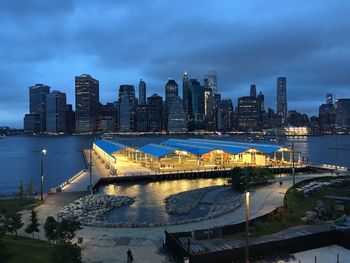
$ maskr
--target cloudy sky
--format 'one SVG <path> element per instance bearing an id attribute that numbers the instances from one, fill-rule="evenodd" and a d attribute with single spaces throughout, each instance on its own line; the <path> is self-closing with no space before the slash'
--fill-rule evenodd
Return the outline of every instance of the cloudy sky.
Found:
<path id="1" fill-rule="evenodd" d="M 350 97 L 350 1 L 323 1 L 315 0 L 285 1 L 281 0 L 213 1 L 197 0 L 107 1 L 59 0 L 55 1 L 41 0 L 0 0 L 0 125 L 8 125 L 21 128 L 23 115 L 28 111 L 28 87 L 36 83 L 45 83 L 53 88 L 67 93 L 69 103 L 74 104 L 74 76 L 87 72 L 100 81 L 100 97 L 102 103 L 116 100 L 118 86 L 123 83 L 138 85 L 140 77 L 146 81 L 149 95 L 156 93 L 164 96 L 164 85 L 169 77 L 174 78 L 181 85 L 182 73 L 187 70 L 191 78 L 197 78 L 202 82 L 207 71 L 216 70 L 218 75 L 218 87 L 223 97 L 232 98 L 235 106 L 238 97 L 249 94 L 249 84 L 256 84 L 258 90 L 264 92 L 267 106 L 276 108 L 276 77 L 287 76 L 288 108 L 316 115 L 320 103 L 325 100 L 325 93 L 330 92 L 340 97 Z"/>

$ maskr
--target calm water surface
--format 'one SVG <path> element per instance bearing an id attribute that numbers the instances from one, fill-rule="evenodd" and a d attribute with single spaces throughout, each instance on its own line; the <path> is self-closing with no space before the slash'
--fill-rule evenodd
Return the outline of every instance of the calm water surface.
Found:
<path id="1" fill-rule="evenodd" d="M 47 155 L 45 158 L 45 188 L 46 192 L 50 187 L 55 187 L 72 176 L 85 167 L 81 149 L 88 148 L 93 139 L 87 136 L 35 137 L 17 136 L 19 137 L 9 137 L 0 140 L 0 193 L 5 194 L 16 192 L 20 180 L 27 184 L 32 181 L 38 191 L 39 190 L 40 176 L 40 150 L 43 148 L 47 149 Z M 281 138 L 278 142 L 278 144 L 290 145 L 293 140 L 296 151 L 300 151 L 303 156 L 307 156 L 311 162 L 319 163 L 336 164 L 346 166 L 350 166 L 350 136 L 323 136 L 319 137 L 287 138 Z M 151 142 L 158 143 L 171 137 L 168 136 L 133 136 L 123 137 L 119 136 L 114 140 L 132 146 L 140 146 Z M 245 141 L 245 137 L 238 137 L 220 138 L 234 140 Z M 257 141 L 260 143 L 273 143 L 268 141 Z M 203 136 L 206 138 L 213 138 L 209 136 Z M 338 147 L 338 151 L 334 150 Z M 154 189 L 154 193 L 158 192 Z"/>
<path id="2" fill-rule="evenodd" d="M 181 192 L 204 187 L 216 185 L 222 185 L 228 181 L 225 179 L 211 179 L 189 180 L 180 180 L 134 184 L 110 185 L 100 188 L 99 191 L 106 194 L 115 195 L 126 195 L 135 198 L 135 202 L 131 205 L 116 209 L 107 216 L 107 220 L 111 222 L 125 222 L 142 223 L 146 222 L 151 223 L 172 223 L 205 216 L 209 211 L 209 206 L 205 205 L 201 205 L 194 210 L 189 214 L 184 216 L 172 215 L 166 214 L 164 200 L 168 196 Z"/>

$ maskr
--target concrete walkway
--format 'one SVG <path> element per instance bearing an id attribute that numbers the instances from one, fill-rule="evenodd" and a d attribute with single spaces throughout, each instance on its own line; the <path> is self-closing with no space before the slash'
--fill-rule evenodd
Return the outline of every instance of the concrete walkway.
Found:
<path id="1" fill-rule="evenodd" d="M 163 227 L 143 228 L 105 228 L 85 227 L 77 233 L 77 237 L 82 237 L 84 241 L 82 245 L 83 262 L 126 262 L 126 251 L 130 247 L 134 255 L 134 262 L 149 262 L 153 263 L 162 262 L 166 262 L 166 256 L 159 252 L 163 242 L 164 236 L 164 230 L 171 232 L 189 231 L 197 229 L 203 229 L 237 223 L 241 222 L 245 220 L 245 207 L 242 206 L 233 212 L 213 219 L 181 225 L 176 225 Z M 283 205 L 284 194 L 292 184 L 292 177 L 282 177 L 283 186 L 279 186 L 278 179 L 274 184 L 259 188 L 252 192 L 251 199 L 251 218 L 257 217 L 268 213 L 277 207 Z M 39 221 L 42 225 L 48 215 L 55 216 L 57 211 L 64 205 L 64 200 L 54 205 L 54 195 L 50 204 L 47 199 L 45 204 L 37 208 L 39 215 Z M 311 174 L 307 175 L 296 175 L 296 182 L 311 178 L 329 175 L 331 174 Z M 29 221 L 29 213 L 28 211 L 23 214 L 23 221 Z M 67 203 L 71 197 L 67 197 L 65 200 Z M 43 230 L 39 236 L 43 237 Z"/>

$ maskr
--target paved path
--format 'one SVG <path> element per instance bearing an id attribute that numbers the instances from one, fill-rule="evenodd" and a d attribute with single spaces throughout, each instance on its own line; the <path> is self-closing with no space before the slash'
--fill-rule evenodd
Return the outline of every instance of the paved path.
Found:
<path id="1" fill-rule="evenodd" d="M 166 258 L 163 254 L 159 253 L 159 249 L 162 245 L 164 237 L 164 230 L 171 232 L 189 231 L 197 229 L 203 229 L 241 222 L 245 220 L 245 208 L 242 206 L 233 212 L 213 219 L 181 225 L 176 225 L 163 227 L 145 228 L 105 228 L 85 227 L 77 233 L 77 237 L 83 237 L 82 251 L 84 262 L 126 262 L 126 250 L 130 247 L 135 257 L 135 263 L 140 262 L 146 263 L 147 262 L 155 263 L 160 262 L 165 262 Z M 284 194 L 292 184 L 292 177 L 285 177 L 281 179 L 284 182 L 281 188 L 278 182 L 256 189 L 251 196 L 251 218 L 263 215 L 270 212 L 277 207 L 283 205 Z M 46 200 L 45 204 L 38 207 L 39 221 L 42 224 L 47 216 L 51 215 L 55 216 L 56 212 L 63 206 L 65 202 L 69 202 L 72 196 L 67 196 L 55 204 L 54 196 L 50 202 Z M 330 174 L 312 174 L 310 175 L 300 175 L 296 176 L 296 182 L 315 177 L 328 175 Z M 28 211 L 23 215 L 23 222 L 29 219 Z M 41 229 L 41 236 L 43 232 Z"/>

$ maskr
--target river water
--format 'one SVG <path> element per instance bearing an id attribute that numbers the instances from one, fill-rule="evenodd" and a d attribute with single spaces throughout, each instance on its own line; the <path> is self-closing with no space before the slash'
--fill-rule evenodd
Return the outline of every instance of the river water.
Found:
<path id="1" fill-rule="evenodd" d="M 36 190 L 40 190 L 40 152 L 44 147 L 47 151 L 44 161 L 44 172 L 45 176 L 44 185 L 45 191 L 62 183 L 79 171 L 85 168 L 85 164 L 81 150 L 90 146 L 94 138 L 87 136 L 32 137 L 18 136 L 0 140 L 0 194 L 11 194 L 17 191 L 20 179 L 27 185 L 32 182 Z M 170 195 L 198 188 L 215 185 L 222 185 L 226 183 L 226 179 L 197 179 L 195 180 L 181 180 L 145 183 L 126 183 L 118 185 L 112 185 L 101 186 L 98 190 L 99 192 L 114 195 L 125 195 L 133 197 L 135 201 L 132 205 L 113 210 L 107 217 L 108 222 L 121 222 L 165 224 L 202 217 L 208 213 L 209 207 L 205 205 L 200 205 L 188 215 L 184 216 L 168 215 L 165 211 L 164 199 Z M 324 136 L 320 137 L 280 138 L 277 144 L 289 146 L 294 141 L 295 152 L 300 152 L 302 156 L 310 162 L 332 164 L 350 167 L 350 136 Z M 141 146 L 152 142 L 157 143 L 172 137 L 169 136 L 117 136 L 115 141 L 132 146 Z M 240 136 L 235 137 L 215 138 L 216 139 L 245 141 L 246 137 Z M 258 140 L 257 143 L 263 143 L 276 144 L 276 142 Z M 199 138 L 213 138 L 209 136 L 199 136 Z M 184 136 L 177 136 L 177 138 L 187 138 Z"/>
<path id="2" fill-rule="evenodd" d="M 88 148 L 94 138 L 86 136 L 55 136 L 51 137 L 47 136 L 40 137 L 24 136 L 15 136 L 0 140 L 0 194 L 10 194 L 17 191 L 20 180 L 27 184 L 32 181 L 36 189 L 39 190 L 40 180 L 40 150 L 44 147 L 47 151 L 44 162 L 44 172 L 45 176 L 44 185 L 46 192 L 50 187 L 55 187 L 72 176 L 80 170 L 85 168 L 84 160 L 81 152 L 82 148 Z M 289 145 L 294 142 L 296 151 L 301 153 L 301 155 L 307 157 L 310 162 L 333 164 L 350 167 L 350 136 L 330 136 L 290 138 L 280 138 L 277 144 Z M 140 146 L 151 142 L 158 143 L 171 137 L 169 136 L 119 136 L 114 139 L 121 143 L 133 146 Z M 219 139 L 244 141 L 246 138 L 242 136 L 226 137 Z M 272 143 L 274 142 L 259 140 L 258 143 Z M 201 136 L 198 138 L 213 138 L 209 136 Z M 186 138 L 183 135 L 178 138 Z M 116 193 L 122 191 L 120 188 Z"/>

